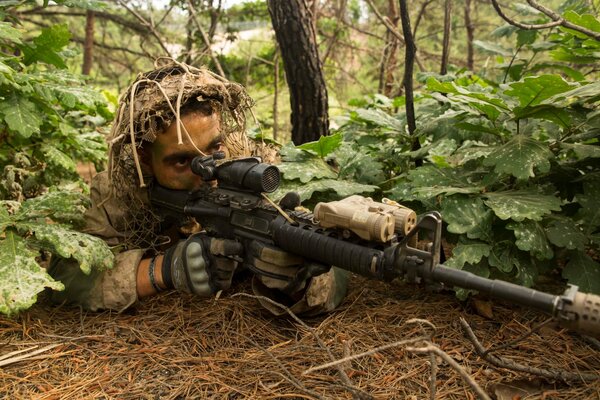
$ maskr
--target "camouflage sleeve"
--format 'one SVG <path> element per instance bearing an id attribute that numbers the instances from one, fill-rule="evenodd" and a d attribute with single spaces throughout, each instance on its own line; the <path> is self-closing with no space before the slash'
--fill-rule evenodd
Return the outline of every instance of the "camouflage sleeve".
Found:
<path id="1" fill-rule="evenodd" d="M 53 291 L 50 296 L 53 303 L 60 304 L 78 305 L 87 310 L 95 311 L 105 309 L 109 309 L 121 312 L 137 301 L 136 279 L 137 267 L 143 255 L 143 250 L 130 250 L 118 254 L 115 258 L 115 264 L 112 269 L 104 271 L 93 270 L 88 276 L 82 272 L 77 261 L 71 258 L 67 259 L 59 258 L 53 259 L 48 272 L 53 278 L 62 282 L 65 286 L 64 291 Z"/>
<path id="2" fill-rule="evenodd" d="M 137 300 L 136 277 L 138 265 L 144 253 L 144 249 L 124 251 L 116 255 L 113 269 L 105 271 L 99 271 L 93 270 L 88 276 L 81 271 L 77 261 L 73 259 L 54 258 L 51 263 L 48 272 L 54 279 L 59 280 L 65 285 L 65 291 L 51 293 L 52 302 L 79 305 L 86 309 L 94 311 L 102 309 L 109 309 L 121 311 L 132 305 Z M 104 239 L 111 246 L 118 246 L 124 240 L 123 227 L 123 207 L 119 207 L 114 200 L 109 199 L 108 175 L 104 172 L 99 174 L 93 179 L 91 189 L 91 206 L 85 213 L 86 226 L 82 231 Z"/>

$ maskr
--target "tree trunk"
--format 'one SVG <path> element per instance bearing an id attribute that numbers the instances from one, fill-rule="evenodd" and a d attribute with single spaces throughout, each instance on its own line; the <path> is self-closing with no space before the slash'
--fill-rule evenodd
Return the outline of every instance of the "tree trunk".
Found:
<path id="1" fill-rule="evenodd" d="M 286 1 L 268 0 L 268 6 L 281 55 L 290 92 L 292 135 L 293 142 L 297 145 L 310 141 L 318 140 L 320 136 L 328 135 L 328 112 L 327 91 L 318 53 L 315 33 L 308 9 L 304 0 L 292 0 Z"/>
<path id="2" fill-rule="evenodd" d="M 93 64 L 94 35 L 94 28 L 95 16 L 93 11 L 88 10 L 86 16 L 85 36 L 83 56 L 82 73 L 84 75 L 89 75 Z"/>
<path id="3" fill-rule="evenodd" d="M 193 5 L 188 4 L 188 17 L 187 22 L 185 27 L 186 33 L 185 56 L 183 60 L 186 63 L 192 63 L 192 53 L 194 45 L 195 40 L 194 35 L 195 37 L 195 31 L 193 27 L 193 18 L 194 18 L 192 10 L 189 8 Z"/>
<path id="4" fill-rule="evenodd" d="M 397 67 L 397 58 L 396 56 L 399 42 L 397 37 L 388 29 L 386 32 L 384 50 L 380 69 L 379 92 L 380 93 L 388 97 L 393 96 L 394 88 L 394 72 Z M 398 11 L 397 0 L 388 0 L 388 17 L 391 24 L 397 28 L 400 17 Z"/>
<path id="5" fill-rule="evenodd" d="M 445 0 L 444 23 L 443 46 L 442 57 L 441 61 L 440 74 L 445 76 L 447 73 L 447 69 L 449 57 L 450 49 L 451 23 L 452 0 Z"/>
<path id="6" fill-rule="evenodd" d="M 274 87 L 273 110 L 273 138 L 276 142 L 279 136 L 278 131 L 278 107 L 279 85 L 279 50 L 276 46 L 274 58 Z"/>
<path id="7" fill-rule="evenodd" d="M 471 0 L 465 0 L 464 19 L 466 29 L 467 33 L 467 65 L 469 70 L 473 71 L 474 65 L 474 50 L 473 46 L 474 34 L 474 25 L 471 19 Z"/>
<path id="8" fill-rule="evenodd" d="M 401 21 L 405 42 L 405 67 L 404 76 L 405 102 L 405 107 L 407 122 L 409 133 L 412 138 L 411 150 L 415 151 L 421 148 L 420 143 L 418 138 L 414 136 L 416 128 L 416 122 L 414 106 L 413 87 L 413 74 L 414 62 L 416 51 L 416 47 L 412 33 L 409 12 L 406 0 L 399 0 Z M 422 160 L 418 159 L 414 162 L 417 167 L 422 165 Z"/>

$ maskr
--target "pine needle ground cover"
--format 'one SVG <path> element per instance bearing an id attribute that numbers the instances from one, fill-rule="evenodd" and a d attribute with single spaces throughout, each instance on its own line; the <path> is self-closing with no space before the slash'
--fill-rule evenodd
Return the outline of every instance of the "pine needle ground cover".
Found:
<path id="1" fill-rule="evenodd" d="M 52 306 L 42 301 L 17 317 L 0 319 L 0 341 L 3 355 L 0 361 L 0 396 L 5 398 L 68 399 L 173 399 L 196 398 L 234 399 L 249 398 L 342 399 L 346 398 L 411 399 L 429 398 L 431 391 L 431 356 L 410 350 L 422 345 L 418 338 L 432 334 L 431 342 L 456 362 L 462 371 L 494 399 L 597 399 L 600 394 L 600 380 L 572 381 L 568 383 L 493 366 L 479 357 L 461 328 L 460 317 L 465 318 L 481 343 L 487 347 L 507 344 L 544 320 L 546 316 L 525 309 L 495 303 L 484 312 L 486 301 L 462 303 L 452 293 L 436 293 L 411 285 L 393 285 L 353 277 L 347 298 L 337 312 L 315 318 L 273 318 L 260 308 L 256 300 L 245 295 L 225 295 L 218 299 L 201 299 L 169 293 L 141 302 L 132 310 L 121 314 L 83 312 L 76 308 Z M 594 341 L 550 325 L 545 326 L 511 347 L 492 352 L 497 356 L 534 368 L 563 371 L 578 376 L 600 375 L 600 351 Z M 435 387 L 437 399 L 473 399 L 477 396 L 459 373 L 440 358 L 436 358 Z M 346 357 L 350 360 L 334 366 L 307 372 L 311 369 Z M 232 293 L 251 293 L 246 283 L 239 283 Z M 370 351 L 369 355 L 350 359 L 354 355 Z"/>

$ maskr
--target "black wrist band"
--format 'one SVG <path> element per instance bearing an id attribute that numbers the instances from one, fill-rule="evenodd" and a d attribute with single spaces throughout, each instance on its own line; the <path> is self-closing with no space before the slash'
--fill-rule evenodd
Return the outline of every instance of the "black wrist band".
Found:
<path id="1" fill-rule="evenodd" d="M 153 257 L 150 262 L 149 269 L 149 279 L 152 286 L 157 292 L 161 292 L 162 290 L 158 285 L 156 282 L 154 273 L 156 257 Z"/>
<path id="2" fill-rule="evenodd" d="M 174 248 L 169 248 L 165 253 L 163 258 L 162 267 L 162 273 L 163 283 L 166 289 L 173 289 L 175 288 L 173 283 L 171 270 L 171 266 L 172 256 Z"/>

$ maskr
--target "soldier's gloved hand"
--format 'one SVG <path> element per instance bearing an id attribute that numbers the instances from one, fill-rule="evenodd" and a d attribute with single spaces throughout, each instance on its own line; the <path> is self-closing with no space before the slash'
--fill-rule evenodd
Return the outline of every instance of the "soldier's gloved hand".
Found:
<path id="1" fill-rule="evenodd" d="M 213 238 L 203 233 L 199 233 L 177 243 L 166 251 L 163 261 L 163 279 L 166 286 L 182 292 L 191 293 L 203 296 L 210 296 L 220 290 L 228 289 L 231 285 L 232 278 L 238 263 L 232 257 L 239 256 L 245 253 L 242 244 L 232 240 Z"/>
<path id="2" fill-rule="evenodd" d="M 289 295 L 291 295 L 305 288 L 307 282 L 311 277 L 319 275 L 329 271 L 330 267 L 315 263 L 306 262 L 303 258 L 284 251 L 276 247 L 272 246 L 256 241 L 252 241 L 248 248 L 245 261 L 249 269 L 259 276 L 261 282 L 267 287 L 271 289 L 277 289 Z"/>

